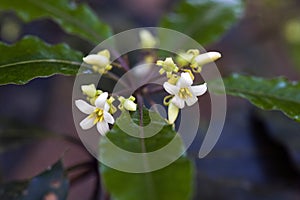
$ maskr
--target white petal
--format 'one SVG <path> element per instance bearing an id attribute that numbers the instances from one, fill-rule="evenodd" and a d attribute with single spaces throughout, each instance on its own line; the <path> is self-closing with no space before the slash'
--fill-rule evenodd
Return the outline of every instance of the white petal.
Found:
<path id="1" fill-rule="evenodd" d="M 83 58 L 83 61 L 87 63 L 87 64 L 96 65 L 101 67 L 105 66 L 109 64 L 109 62 L 108 58 L 102 55 L 92 54 L 93 55 L 89 55 Z"/>
<path id="2" fill-rule="evenodd" d="M 109 131 L 109 127 L 107 122 L 103 121 L 102 122 L 98 122 L 97 125 L 97 129 L 100 134 L 104 136 L 106 133 L 107 132 Z"/>
<path id="3" fill-rule="evenodd" d="M 114 120 L 113 116 L 109 113 L 108 112 L 104 112 L 104 119 L 107 123 L 114 124 Z"/>
<path id="4" fill-rule="evenodd" d="M 207 85 L 205 82 L 204 84 L 195 86 L 191 86 L 191 89 L 194 95 L 197 96 L 203 95 L 207 90 Z"/>
<path id="5" fill-rule="evenodd" d="M 87 117 L 83 120 L 79 123 L 81 124 L 79 124 L 82 129 L 85 130 L 92 128 L 94 125 L 94 118 L 90 118 L 89 116 Z"/>
<path id="6" fill-rule="evenodd" d="M 194 104 L 198 101 L 198 98 L 196 96 L 192 96 L 194 97 L 191 97 L 185 100 L 185 101 L 188 106 L 192 106 Z"/>
<path id="7" fill-rule="evenodd" d="M 80 111 L 86 114 L 91 114 L 95 109 L 95 107 L 89 104 L 83 100 L 77 100 L 76 99 L 75 104 Z"/>
<path id="8" fill-rule="evenodd" d="M 107 111 L 110 109 L 110 105 L 106 102 L 104 106 L 104 109 L 102 110 Z"/>
<path id="9" fill-rule="evenodd" d="M 193 81 L 189 73 L 181 73 L 181 76 L 179 80 L 178 81 L 177 86 L 181 88 L 185 88 L 191 86 L 193 83 Z"/>
<path id="10" fill-rule="evenodd" d="M 176 96 L 172 98 L 171 103 L 175 104 L 178 108 L 182 109 L 184 106 L 184 100 L 177 96 Z"/>
<path id="11" fill-rule="evenodd" d="M 108 94 L 109 93 L 105 92 L 103 93 L 96 99 L 95 103 L 96 107 L 101 108 L 103 109 L 107 99 L 108 95 Z"/>
<path id="12" fill-rule="evenodd" d="M 213 62 L 220 58 L 221 56 L 222 55 L 218 52 L 206 52 L 208 53 L 201 54 L 196 57 L 195 60 L 196 63 L 201 66 L 211 62 Z"/>
<path id="13" fill-rule="evenodd" d="M 178 93 L 179 92 L 179 88 L 178 87 L 167 82 L 166 81 L 163 85 L 164 89 L 170 94 L 173 94 L 174 95 Z"/>

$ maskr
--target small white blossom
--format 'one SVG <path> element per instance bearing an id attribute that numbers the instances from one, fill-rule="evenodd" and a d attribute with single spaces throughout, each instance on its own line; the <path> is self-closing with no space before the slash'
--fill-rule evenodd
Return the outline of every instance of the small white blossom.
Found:
<path id="1" fill-rule="evenodd" d="M 176 85 L 170 84 L 169 82 L 165 82 L 163 86 L 166 91 L 170 94 L 174 96 L 171 101 L 176 106 L 181 109 L 184 108 L 186 102 L 187 106 L 191 106 L 197 102 L 198 100 L 197 96 L 203 95 L 207 90 L 207 84 L 205 83 L 201 85 L 193 86 L 192 87 L 193 81 L 189 73 L 181 73 L 181 76 L 177 82 Z"/>
<path id="2" fill-rule="evenodd" d="M 109 127 L 108 123 L 112 124 L 114 123 L 114 119 L 112 115 L 108 112 L 110 107 L 107 102 L 108 93 L 104 92 L 97 98 L 95 102 L 95 106 L 91 105 L 86 102 L 82 100 L 77 100 L 76 99 L 75 104 L 80 111 L 88 115 L 90 115 L 80 122 L 80 127 L 84 130 L 85 130 L 92 128 L 95 124 L 97 127 L 98 132 L 102 135 L 104 135 L 109 131 Z"/>

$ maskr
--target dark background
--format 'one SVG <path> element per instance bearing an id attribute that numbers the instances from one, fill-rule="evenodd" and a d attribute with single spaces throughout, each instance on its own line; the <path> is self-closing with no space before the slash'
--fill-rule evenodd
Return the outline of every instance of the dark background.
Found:
<path id="1" fill-rule="evenodd" d="M 300 128 L 299 124 L 288 119 L 279 112 L 264 112 L 257 109 L 245 100 L 229 97 L 227 119 L 222 135 L 213 151 L 205 159 L 197 160 L 197 154 L 202 141 L 201 130 L 198 138 L 189 150 L 190 157 L 195 159 L 197 167 L 197 184 L 195 188 L 195 199 L 300 199 Z M 216 63 L 224 76 L 236 72 L 266 77 L 285 76 L 292 80 L 298 80 L 300 67 L 298 50 L 300 42 L 300 0 L 247 0 L 245 4 L 245 10 L 240 20 L 226 34 L 213 44 L 206 46 L 206 50 L 216 50 L 222 52 L 223 58 Z M 55 76 L 47 79 L 36 79 L 25 85 L 21 86 L 9 85 L 0 87 L 0 127 L 9 122 L 21 127 L 31 125 L 45 128 L 77 138 L 77 134 L 73 125 L 71 96 L 74 78 L 70 77 Z M 92 158 L 82 146 L 59 140 L 49 139 L 30 143 L 24 147 L 0 154 L 1 179 L 5 181 L 28 178 L 37 174 L 63 156 L 64 164 L 68 166 Z M 162 16 L 171 9 L 176 1 L 164 0 L 90 0 L 89 4 L 103 20 L 112 25 L 115 33 L 131 28 L 145 26 L 156 26 Z M 87 53 L 94 47 L 89 44 L 76 38 L 64 34 L 58 26 L 52 22 L 47 20 L 38 21 L 28 24 L 24 24 L 11 13 L 0 14 L 1 41 L 12 43 L 27 34 L 37 35 L 49 43 L 67 42 L 73 47 Z M 69 196 L 70 200 L 88 199 L 92 193 L 97 177 L 91 174 L 81 181 L 73 184 Z M 208 118 L 200 123 L 207 124 Z"/>

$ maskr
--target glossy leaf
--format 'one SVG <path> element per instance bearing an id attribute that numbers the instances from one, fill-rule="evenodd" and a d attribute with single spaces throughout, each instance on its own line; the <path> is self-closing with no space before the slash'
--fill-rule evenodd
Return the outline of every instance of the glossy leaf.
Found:
<path id="1" fill-rule="evenodd" d="M 106 188 L 115 200 L 138 200 L 142 199 L 146 200 L 150 200 L 154 199 L 159 200 L 166 200 L 170 199 L 175 200 L 187 200 L 191 198 L 193 186 L 194 165 L 184 156 L 183 156 L 168 166 L 162 169 L 147 173 L 129 173 L 123 172 L 101 165 L 100 169 L 104 184 Z M 107 147 L 107 142 L 108 138 L 117 146 L 128 151 L 135 152 L 151 152 L 159 149 L 170 142 L 176 133 L 169 124 L 168 126 L 161 117 L 152 118 L 151 124 L 152 123 L 159 125 L 163 124 L 163 128 L 154 136 L 147 138 L 142 141 L 141 139 L 130 136 L 124 132 L 118 127 L 118 123 L 116 123 L 111 131 L 107 134 L 107 138 L 102 138 L 100 144 L 100 155 L 104 157 L 104 159 L 110 159 L 110 151 Z M 144 110 L 143 114 L 144 126 L 149 123 L 149 118 L 148 111 Z M 134 123 L 140 124 L 138 112 L 134 112 L 132 116 Z M 182 149 L 182 143 L 178 143 L 178 149 Z M 115 160 L 121 164 L 124 160 Z M 118 120 L 125 120 L 122 115 Z M 146 151 L 142 150 L 144 144 Z M 128 126 L 132 126 L 129 123 Z"/>
<path id="2" fill-rule="evenodd" d="M 199 1 L 187 0 L 186 1 L 182 0 L 178 5 L 175 5 L 175 10 L 163 18 L 160 25 L 163 27 L 173 29 L 186 34 L 193 38 L 202 45 L 205 45 L 217 40 L 226 30 L 228 30 L 237 19 L 239 15 L 241 8 L 241 4 L 242 4 L 240 0 L 235 1 L 236 3 L 221 1 L 203 0 Z"/>
<path id="3" fill-rule="evenodd" d="M 31 180 L 18 182 L 13 182 L 5 184 L 0 185 L 0 200 L 24 200 L 47 199 L 51 199 L 64 200 L 67 198 L 69 183 L 65 175 L 62 163 L 60 161 L 55 164 L 48 170 L 33 178 Z"/>
<path id="4" fill-rule="evenodd" d="M 78 5 L 73 1 L 71 4 L 68 0 L 42 0 L 44 1 L 36 0 L 9 0 L 11 1 L 4 0 L 0 0 L 0 10 L 12 10 L 16 12 L 24 21 L 29 22 L 33 20 L 45 18 L 49 18 L 53 20 L 57 23 L 67 32 L 78 36 L 86 40 L 97 44 L 105 38 L 110 36 L 111 34 L 110 28 L 105 24 L 99 20 L 95 13 L 86 5 L 82 4 Z"/>
<path id="5" fill-rule="evenodd" d="M 42 77 L 47 77 L 56 74 L 71 75 L 75 75 L 80 67 L 82 56 L 80 52 L 72 50 L 68 46 L 64 44 L 56 45 L 49 45 L 45 43 L 41 40 L 34 37 L 26 37 L 19 42 L 13 45 L 8 45 L 0 42 L 0 85 L 7 84 L 24 84 L 31 80 L 35 78 Z"/>
<path id="6" fill-rule="evenodd" d="M 299 122 L 300 122 L 300 82 L 291 82 L 284 78 L 265 79 L 257 77 L 246 76 L 235 74 L 230 77 L 224 79 L 227 94 L 240 97 L 247 99 L 252 103 L 260 108 L 267 110 L 279 110 L 281 111 L 291 118 Z M 211 85 L 215 92 L 220 92 L 217 88 L 217 81 Z"/>

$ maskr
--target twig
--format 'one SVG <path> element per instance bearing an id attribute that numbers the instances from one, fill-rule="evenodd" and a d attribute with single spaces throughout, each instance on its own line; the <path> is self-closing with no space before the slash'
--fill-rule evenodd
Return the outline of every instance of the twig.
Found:
<path id="1" fill-rule="evenodd" d="M 111 50 L 111 52 L 117 59 L 120 64 L 121 67 L 122 65 L 122 67 L 125 71 L 129 71 L 130 69 L 128 65 L 118 52 L 115 50 Z"/>

